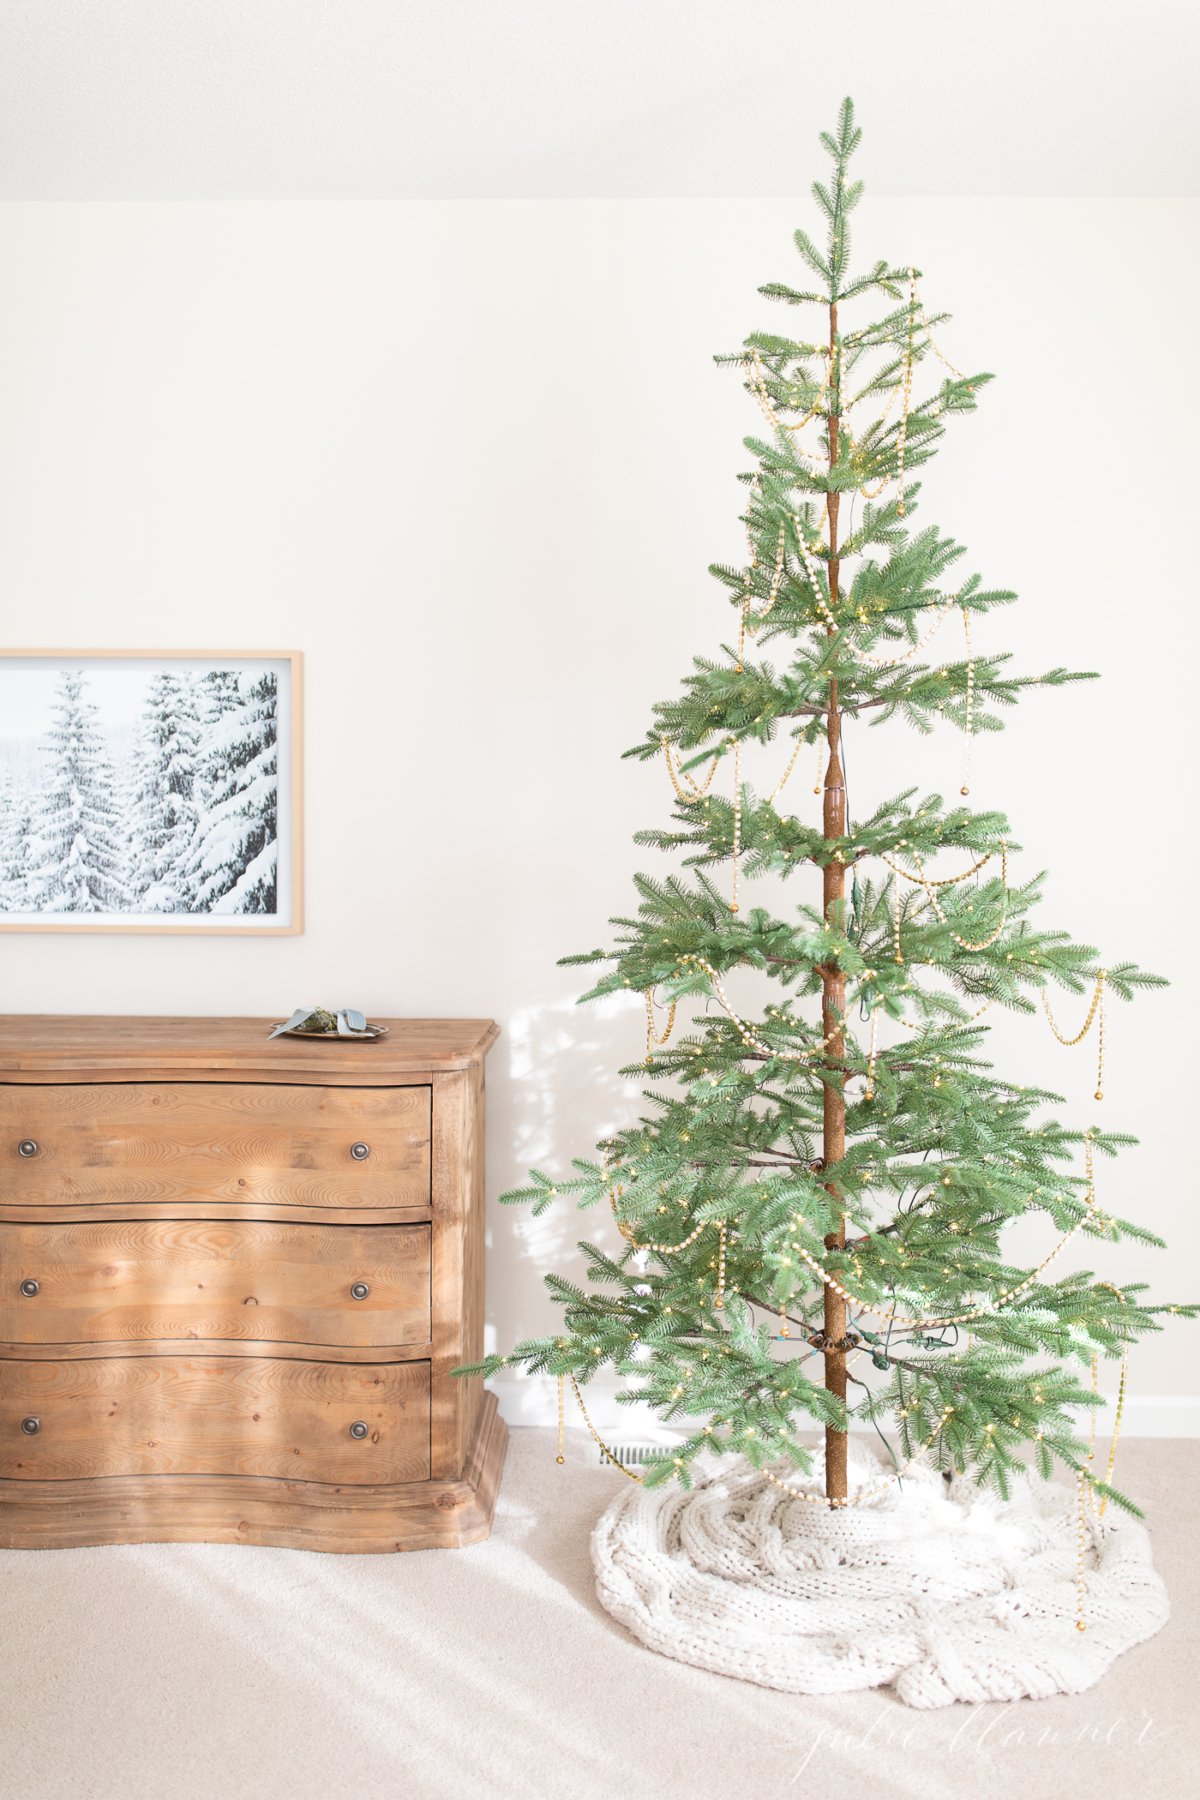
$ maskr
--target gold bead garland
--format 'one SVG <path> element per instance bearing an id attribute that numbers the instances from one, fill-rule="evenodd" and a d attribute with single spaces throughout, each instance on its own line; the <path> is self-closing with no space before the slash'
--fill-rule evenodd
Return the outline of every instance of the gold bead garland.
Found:
<path id="1" fill-rule="evenodd" d="M 677 1005 L 677 999 L 670 1002 L 666 1026 L 661 1035 L 656 1035 L 654 1011 L 653 989 L 646 989 L 644 995 L 646 1014 L 646 1040 L 645 1063 L 648 1068 L 652 1065 L 654 1048 L 663 1046 L 668 1042 L 674 1027 Z"/>
<path id="2" fill-rule="evenodd" d="M 597 1433 L 582 1397 L 576 1377 L 573 1373 L 568 1377 L 585 1424 L 593 1440 L 608 1462 L 631 1480 L 640 1484 L 644 1482 L 644 1477 L 635 1473 L 623 1464 L 608 1448 Z"/>
<path id="3" fill-rule="evenodd" d="M 821 352 L 830 360 L 817 404 L 799 424 L 787 425 L 780 418 L 767 388 L 766 375 L 759 350 L 755 346 L 749 359 L 744 359 L 743 364 L 751 392 L 770 427 L 779 434 L 798 431 L 817 414 L 820 399 L 826 397 L 832 383 L 836 354 L 827 346 Z M 808 465 L 810 472 L 816 472 L 818 460 L 816 456 L 793 445 L 792 452 L 800 463 Z"/>
<path id="4" fill-rule="evenodd" d="M 852 645 L 854 655 L 860 660 L 880 669 L 899 667 L 928 644 L 948 615 L 959 603 L 960 589 L 951 594 L 931 603 L 924 610 L 931 610 L 938 616 L 923 636 L 905 651 L 894 657 L 881 657 Z M 800 519 L 794 513 L 790 516 L 807 579 L 819 612 L 826 625 L 835 633 L 842 630 L 822 591 L 820 577 L 812 552 L 813 547 L 805 539 Z"/>
<path id="5" fill-rule="evenodd" d="M 918 300 L 917 305 L 918 313 L 928 344 L 935 356 L 953 375 L 962 380 L 966 379 L 964 373 L 945 356 L 934 337 L 927 316 L 923 302 Z M 968 391 L 975 392 L 974 388 L 969 386 Z"/>
<path id="6" fill-rule="evenodd" d="M 879 856 L 886 865 L 905 880 L 928 891 L 930 888 L 942 889 L 958 885 L 978 872 L 995 857 L 996 851 L 987 852 L 982 856 L 965 871 L 953 876 L 936 879 L 915 875 L 905 869 L 885 852 L 879 851 Z"/>
<path id="7" fill-rule="evenodd" d="M 799 735 L 797 739 L 792 754 L 781 778 L 767 798 L 766 804 L 773 806 L 776 800 L 789 779 L 795 767 L 804 743 L 803 735 Z"/>
<path id="8" fill-rule="evenodd" d="M 912 857 L 917 866 L 920 883 L 941 923 L 949 929 L 952 940 L 963 950 L 972 953 L 990 948 L 1001 936 L 1006 926 L 1009 894 L 1008 881 L 1007 844 L 1002 842 L 1001 851 L 1002 869 L 1001 878 L 1005 891 L 1005 895 L 1000 922 L 992 933 L 984 939 L 973 943 L 966 940 L 953 929 L 937 895 L 935 886 L 925 875 L 922 859 L 917 851 L 911 850 Z"/>
<path id="9" fill-rule="evenodd" d="M 933 610 L 936 616 L 932 625 L 902 653 L 894 657 L 881 657 L 857 647 L 854 652 L 858 659 L 878 669 L 887 669 L 901 666 L 929 644 L 957 602 L 957 592 L 920 610 Z"/>
<path id="10" fill-rule="evenodd" d="M 874 1084 L 877 1055 L 878 1009 L 873 1007 L 870 1018 L 870 1035 L 866 1081 L 863 1096 L 864 1101 L 871 1102 L 875 1097 L 875 1088 Z"/>
<path id="11" fill-rule="evenodd" d="M 739 634 L 736 673 L 743 673 L 746 636 L 756 637 L 760 626 L 749 626 L 749 616 L 752 609 L 754 573 L 757 567 L 757 555 L 751 542 L 750 568 L 747 577 L 740 612 Z M 767 601 L 759 616 L 761 625 L 777 604 L 784 574 L 786 558 L 786 521 L 780 523 L 778 535 L 776 559 Z"/>
<path id="12" fill-rule="evenodd" d="M 867 484 L 860 485 L 859 491 L 865 499 L 872 501 L 880 497 L 893 480 L 898 481 L 901 489 L 897 505 L 898 516 L 905 517 L 906 505 L 903 488 L 903 479 L 910 410 L 916 315 L 916 272 L 910 269 L 909 302 L 905 347 L 901 354 L 902 377 L 898 386 L 893 388 L 879 421 L 880 426 L 886 421 L 898 391 L 902 394 L 902 405 L 897 447 L 898 453 L 896 475 L 882 477 L 873 489 Z M 857 448 L 851 436 L 851 450 Z"/>
<path id="13" fill-rule="evenodd" d="M 965 742 L 963 776 L 960 792 L 963 797 L 969 796 L 970 788 L 971 756 L 973 744 L 975 700 L 975 666 L 969 612 L 964 606 L 961 610 L 965 637 L 967 676 L 965 715 Z"/>
<path id="14" fill-rule="evenodd" d="M 1063 1034 L 1054 1019 L 1045 987 L 1041 991 L 1043 1009 L 1052 1032 L 1059 1043 L 1069 1047 L 1077 1046 L 1087 1035 L 1094 1021 L 1098 1020 L 1097 1078 L 1094 1099 L 1099 1102 L 1104 1098 L 1103 1086 L 1105 1027 L 1104 997 L 1108 970 L 1102 968 L 1098 973 L 1089 1009 L 1083 1026 L 1075 1036 L 1069 1038 Z"/>
<path id="15" fill-rule="evenodd" d="M 561 1373 L 557 1380 L 557 1432 L 556 1463 L 560 1466 L 565 1464 L 564 1442 L 565 1434 L 565 1378 Z"/>
<path id="16" fill-rule="evenodd" d="M 703 969 L 709 976 L 720 1005 L 732 1022 L 746 1046 L 761 1055 L 786 1061 L 805 1062 L 820 1056 L 837 1033 L 836 1029 L 821 1039 L 816 1046 L 800 1051 L 773 1048 L 757 1037 L 750 1026 L 740 1016 L 730 1002 L 718 973 L 711 963 L 696 954 L 685 954 L 680 959 L 681 964 L 691 964 Z"/>
<path id="17" fill-rule="evenodd" d="M 735 914 L 740 911 L 739 898 L 742 816 L 741 743 L 738 739 L 734 747 L 734 785 L 732 853 L 732 895 L 730 903 L 730 911 Z"/>
<path id="18" fill-rule="evenodd" d="M 1084 1471 L 1076 1471 L 1076 1576 L 1075 1580 L 1076 1598 L 1076 1630 L 1081 1633 L 1087 1630 L 1085 1614 L 1086 1596 L 1087 1483 Z"/>
<path id="19" fill-rule="evenodd" d="M 723 753 L 720 749 L 713 756 L 709 770 L 702 784 L 698 785 L 681 763 L 677 768 L 673 759 L 670 739 L 665 735 L 660 739 L 672 784 L 678 800 L 685 805 L 695 805 L 705 798 L 713 780 Z M 733 746 L 730 738 L 727 747 Z M 687 783 L 687 791 L 682 784 Z"/>
<path id="20" fill-rule="evenodd" d="M 1117 1402 L 1104 1482 L 1111 1486 L 1115 1465 L 1119 1436 L 1122 1423 L 1127 1388 L 1128 1346 L 1123 1344 L 1118 1384 Z M 1096 1446 L 1096 1408 L 1089 1410 L 1089 1450 L 1087 1459 L 1089 1466 L 1094 1462 Z M 1094 1395 L 1099 1395 L 1099 1355 L 1094 1351 L 1091 1363 L 1091 1390 Z M 1101 1282 L 1096 1285 L 1113 1293 L 1122 1305 L 1126 1305 L 1125 1294 L 1111 1283 Z M 1107 1505 L 1107 1496 L 1101 1496 L 1098 1505 L 1098 1516 L 1102 1518 Z"/>
<path id="21" fill-rule="evenodd" d="M 902 1314 L 894 1304 L 883 1309 L 852 1294 L 797 1240 L 792 1240 L 792 1246 L 818 1277 L 850 1307 L 904 1328 L 923 1330 L 964 1324 L 976 1319 L 994 1315 L 1000 1308 L 1027 1291 L 1077 1234 L 1095 1215 L 1095 1197 L 1092 1143 L 1090 1130 L 1085 1137 L 1085 1167 L 1088 1186 L 1084 1198 L 1087 1209 L 1029 1275 L 1009 1289 L 1004 1290 L 989 1303 L 955 1315 L 923 1319 Z"/>
<path id="22" fill-rule="evenodd" d="M 726 1291 L 726 1255 L 727 1225 L 725 1220 L 703 1220 L 683 1239 L 673 1244 L 637 1240 L 631 1227 L 619 1217 L 618 1202 L 623 1190 L 612 1185 L 606 1159 L 603 1178 L 609 1186 L 610 1205 L 618 1230 L 635 1251 L 648 1251 L 664 1257 L 680 1254 L 688 1249 L 710 1228 L 717 1230 L 719 1235 L 715 1308 L 723 1311 Z"/>
<path id="23" fill-rule="evenodd" d="M 913 343 L 915 328 L 916 294 L 916 270 L 909 269 L 909 311 L 906 343 L 903 359 L 902 383 L 903 387 L 902 408 L 897 449 L 897 468 L 896 479 L 899 490 L 897 513 L 902 519 L 906 514 L 904 483 L 913 365 Z"/>

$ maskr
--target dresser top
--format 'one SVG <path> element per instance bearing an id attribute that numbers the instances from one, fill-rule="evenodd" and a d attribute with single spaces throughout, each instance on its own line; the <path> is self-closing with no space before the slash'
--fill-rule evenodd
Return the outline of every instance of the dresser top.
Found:
<path id="1" fill-rule="evenodd" d="M 257 1073 L 286 1078 L 289 1071 L 309 1077 L 327 1071 L 342 1080 L 360 1071 L 371 1083 L 391 1075 L 458 1070 L 480 1063 L 500 1032 L 495 1022 L 484 1019 L 372 1020 L 388 1027 L 388 1037 L 370 1041 L 267 1038 L 274 1021 L 266 1018 L 0 1014 L 0 1081 L 4 1076 L 129 1070 L 145 1077 L 182 1078 L 220 1071 L 253 1077 Z"/>

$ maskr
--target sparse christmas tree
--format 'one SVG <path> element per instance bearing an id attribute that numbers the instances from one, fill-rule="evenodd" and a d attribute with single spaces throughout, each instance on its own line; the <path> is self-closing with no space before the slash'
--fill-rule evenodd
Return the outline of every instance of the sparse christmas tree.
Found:
<path id="1" fill-rule="evenodd" d="M 988 375 L 959 373 L 941 357 L 916 270 L 883 262 L 851 271 L 849 217 L 861 194 L 846 167 L 859 136 L 847 101 L 835 136 L 823 135 L 833 176 L 812 190 L 825 223 L 825 248 L 795 233 L 808 284 L 761 289 L 794 311 L 795 334 L 754 333 L 732 358 L 766 421 L 744 477 L 748 564 L 714 569 L 734 614 L 729 646 L 696 662 L 631 756 L 664 762 L 676 799 L 673 827 L 641 833 L 638 842 L 683 855 L 682 873 L 636 877 L 637 914 L 615 919 L 616 947 L 565 960 L 611 964 L 584 1000 L 630 990 L 646 999 L 645 1060 L 622 1072 L 655 1071 L 644 1114 L 558 1183 L 539 1170 L 505 1201 L 610 1206 L 626 1245 L 619 1256 L 583 1243 L 588 1285 L 549 1275 L 562 1326 L 480 1366 L 547 1372 L 581 1391 L 606 1366 L 684 1434 L 638 1478 L 687 1482 L 701 1451 L 736 1451 L 785 1489 L 813 1469 L 805 1428 L 824 1427 L 824 1499 L 848 1503 L 847 1425 L 875 1426 L 900 1473 L 920 1457 L 1004 1493 L 1028 1455 L 1044 1477 L 1065 1466 L 1090 1502 L 1127 1504 L 1089 1450 L 1081 1421 L 1098 1402 L 1093 1370 L 1187 1307 L 1150 1302 L 1143 1284 L 1054 1269 L 1065 1246 L 1159 1238 L 1106 1210 L 1092 1167 L 1134 1140 L 1109 1128 L 1055 1116 L 1060 1097 L 994 1071 L 985 1057 L 988 1008 L 1035 1014 L 1053 988 L 1083 998 L 1080 1017 L 1058 1035 L 1103 1044 L 1104 1004 L 1159 980 L 1039 922 L 1039 876 L 1017 875 L 1018 846 L 1004 814 L 971 806 L 969 774 L 955 775 L 956 800 L 904 790 L 865 817 L 849 816 L 842 739 L 869 721 L 958 726 L 966 748 L 1029 690 L 1081 678 L 1060 669 L 1024 676 L 975 642 L 974 627 L 1015 596 L 958 571 L 964 549 L 934 525 L 914 526 L 917 469 L 932 457 L 950 419 L 973 411 Z M 820 823 L 789 809 L 785 786 L 808 750 L 819 753 Z M 1008 1228 L 1033 1216 L 1044 1226 L 1044 1254 L 1032 1265 L 1005 1251 Z M 775 764 L 757 792 L 742 764 Z M 775 905 L 754 905 L 750 885 L 763 877 Z M 933 391 L 920 396 L 931 357 L 943 361 Z M 924 655 L 938 630 L 962 643 Z"/>
<path id="2" fill-rule="evenodd" d="M 200 723 L 191 678 L 163 670 L 153 678 L 146 698 L 129 811 L 135 857 L 129 879 L 133 904 L 142 911 L 161 913 L 188 912 L 194 901 L 194 879 L 189 869 L 199 821 L 196 793 L 200 740 Z"/>
<path id="3" fill-rule="evenodd" d="M 94 913 L 119 910 L 125 903 L 123 835 L 116 805 L 114 775 L 98 724 L 96 706 L 86 698 L 82 671 L 65 670 L 59 681 L 47 743 L 52 765 L 48 781 L 35 806 L 31 820 L 27 901 L 31 910 L 48 913 Z"/>
<path id="4" fill-rule="evenodd" d="M 201 824 L 187 868 L 199 907 L 218 913 L 274 913 L 277 909 L 277 682 L 272 672 L 240 684 L 228 671 L 216 671 L 205 692 L 208 717 L 203 732 L 200 772 L 203 800 Z"/>

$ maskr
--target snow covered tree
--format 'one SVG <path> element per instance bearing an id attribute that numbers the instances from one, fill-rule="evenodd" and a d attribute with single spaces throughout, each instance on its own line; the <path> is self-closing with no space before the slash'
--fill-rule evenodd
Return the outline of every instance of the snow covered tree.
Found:
<path id="1" fill-rule="evenodd" d="M 133 905 L 139 910 L 158 913 L 187 912 L 193 908 L 195 893 L 193 877 L 189 871 L 199 820 L 196 791 L 201 728 L 192 678 L 164 670 L 154 676 L 147 695 L 128 814 L 133 850 L 129 880 Z"/>
<path id="2" fill-rule="evenodd" d="M 33 797 L 27 788 L 7 771 L 0 786 L 0 911 L 14 913 L 26 910 Z"/>
<path id="3" fill-rule="evenodd" d="M 128 902 L 124 879 L 124 836 L 116 804 L 114 776 L 97 722 L 97 708 L 86 697 L 82 670 L 65 670 L 59 681 L 47 742 L 51 765 L 49 778 L 34 807 L 30 831 L 30 863 L 27 892 L 30 909 L 46 913 L 92 913 L 119 910 Z"/>
<path id="4" fill-rule="evenodd" d="M 216 671 L 207 685 L 208 718 L 203 730 L 200 769 L 202 803 L 199 827 L 187 868 L 197 907 L 219 913 L 274 913 L 277 909 L 277 681 L 273 672 L 240 681 L 231 671 Z"/>
<path id="5" fill-rule="evenodd" d="M 1052 987 L 1088 997 L 1081 1038 L 1096 1023 L 1102 1052 L 1104 1002 L 1159 980 L 1038 921 L 1039 877 L 1013 879 L 1014 832 L 1002 812 L 971 807 L 967 774 L 953 803 L 907 789 L 860 817 L 847 803 L 843 740 L 872 721 L 988 731 L 1030 690 L 1077 679 L 1060 668 L 1029 677 L 974 646 L 973 627 L 1015 597 L 970 575 L 947 580 L 964 548 L 932 524 L 915 530 L 916 469 L 931 458 L 951 419 L 972 412 L 988 376 L 945 368 L 925 399 L 914 378 L 938 350 L 915 270 L 883 261 L 851 272 L 849 219 L 862 191 L 846 170 L 859 136 L 848 101 L 827 147 L 833 178 L 813 189 L 826 229 L 825 247 L 794 234 L 808 282 L 760 290 L 795 311 L 795 334 L 755 332 L 731 358 L 766 422 L 744 476 L 748 564 L 713 568 L 733 611 L 733 642 L 695 663 L 629 756 L 663 761 L 675 794 L 674 822 L 637 840 L 683 857 L 679 874 L 635 877 L 637 912 L 614 919 L 615 944 L 566 961 L 611 965 L 584 999 L 631 991 L 646 999 L 646 1055 L 622 1074 L 656 1070 L 643 1114 L 557 1183 L 540 1170 L 506 1199 L 544 1208 L 558 1195 L 611 1209 L 625 1244 L 619 1255 L 582 1243 L 588 1283 L 547 1276 L 562 1326 L 479 1365 L 488 1375 L 511 1363 L 582 1387 L 608 1365 L 627 1381 L 623 1394 L 682 1424 L 683 1439 L 649 1463 L 644 1480 L 683 1479 L 701 1450 L 740 1452 L 774 1481 L 813 1469 L 803 1429 L 825 1427 L 824 1497 L 847 1504 L 847 1428 L 855 1419 L 879 1431 L 898 1471 L 919 1454 L 1001 1490 L 1029 1449 L 1042 1476 L 1065 1464 L 1085 1492 L 1127 1503 L 1095 1469 L 1077 1419 L 1098 1402 L 1093 1369 L 1188 1307 L 1149 1302 L 1143 1283 L 1052 1270 L 1065 1245 L 1162 1241 L 1102 1205 L 1093 1165 L 1133 1141 L 1119 1132 L 1054 1116 L 1062 1097 L 995 1073 L 985 1058 L 988 1007 L 1034 1014 Z M 780 796 L 806 746 L 819 752 L 820 818 L 797 816 Z M 1031 1216 L 1043 1224 L 1045 1255 L 1032 1266 L 1005 1250 L 1008 1227 Z M 958 625 L 964 648 L 921 660 L 937 629 Z M 785 747 L 757 793 L 745 773 L 783 738 Z M 765 877 L 773 904 L 747 904 L 746 886 Z M 672 1025 L 700 1006 L 674 1045 Z"/>

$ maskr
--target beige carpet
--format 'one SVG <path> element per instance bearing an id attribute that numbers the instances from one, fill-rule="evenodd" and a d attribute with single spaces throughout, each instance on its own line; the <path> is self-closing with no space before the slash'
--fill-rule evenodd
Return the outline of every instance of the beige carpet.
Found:
<path id="1" fill-rule="evenodd" d="M 566 1468 L 555 1467 L 550 1432 L 514 1431 L 494 1539 L 471 1550 L 362 1558 L 216 1546 L 139 1546 L 91 1550 L 0 1553 L 4 1630 L 0 1645 L 0 1795 L 11 1800 L 433 1800 L 496 1796 L 498 1800 L 696 1800 L 851 1793 L 896 1800 L 1070 1800 L 1135 1792 L 1143 1800 L 1197 1792 L 1195 1740 L 1200 1719 L 1195 1512 L 1200 1442 L 1134 1441 L 1122 1445 L 1120 1480 L 1145 1504 L 1175 1613 L 1164 1633 L 1123 1660 L 1103 1686 L 1079 1698 L 915 1714 L 881 1693 L 803 1700 L 672 1664 L 643 1650 L 599 1609 L 592 1594 L 588 1531 L 623 1477 L 597 1467 L 588 1440 L 574 1436 Z"/>

